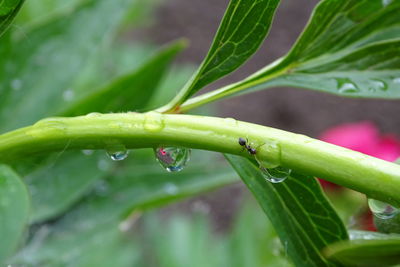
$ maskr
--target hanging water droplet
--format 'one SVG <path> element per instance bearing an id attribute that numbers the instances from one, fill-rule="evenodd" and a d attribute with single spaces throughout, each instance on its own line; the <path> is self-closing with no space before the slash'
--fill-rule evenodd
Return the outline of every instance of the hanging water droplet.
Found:
<path id="1" fill-rule="evenodd" d="M 393 83 L 398 84 L 400 84 L 400 77 L 395 78 L 393 79 Z"/>
<path id="2" fill-rule="evenodd" d="M 121 161 L 127 158 L 129 153 L 129 151 L 125 149 L 123 150 L 117 150 L 119 151 L 111 150 L 107 150 L 107 153 L 113 161 Z"/>
<path id="3" fill-rule="evenodd" d="M 72 101 L 74 99 L 75 95 L 74 91 L 72 89 L 68 89 L 64 91 L 62 97 L 63 95 L 63 99 L 66 101 Z"/>
<path id="4" fill-rule="evenodd" d="M 397 208 L 387 203 L 378 200 L 372 199 L 368 199 L 368 204 L 371 211 L 377 218 L 384 219 L 389 219 L 394 217 L 398 214 L 400 213 L 400 209 Z"/>
<path id="5" fill-rule="evenodd" d="M 166 183 L 164 187 L 164 191 L 169 195 L 176 195 L 179 191 L 179 189 L 175 184 L 171 183 Z"/>
<path id="6" fill-rule="evenodd" d="M 263 175 L 266 180 L 272 183 L 280 183 L 286 180 L 290 175 L 292 170 L 288 168 L 280 166 L 273 168 L 266 168 L 262 166 L 260 166 L 260 170 L 261 170 Z"/>
<path id="7" fill-rule="evenodd" d="M 11 88 L 16 91 L 20 90 L 22 86 L 22 81 L 19 79 L 15 79 L 11 81 Z"/>
<path id="8" fill-rule="evenodd" d="M 182 170 L 184 170 L 183 169 L 190 158 L 190 149 L 185 148 L 171 147 L 158 147 L 158 148 L 154 150 L 157 161 L 159 162 L 161 166 L 169 172 L 178 172 Z"/>
<path id="9" fill-rule="evenodd" d="M 359 91 L 359 90 L 355 84 L 350 79 L 346 78 L 338 78 L 336 79 L 337 83 L 337 88 L 340 93 L 354 93 Z"/>
<path id="10" fill-rule="evenodd" d="M 369 90 L 373 92 L 377 91 L 378 90 L 383 91 L 387 91 L 388 87 L 388 85 L 384 82 L 378 79 L 374 79 L 370 80 Z"/>

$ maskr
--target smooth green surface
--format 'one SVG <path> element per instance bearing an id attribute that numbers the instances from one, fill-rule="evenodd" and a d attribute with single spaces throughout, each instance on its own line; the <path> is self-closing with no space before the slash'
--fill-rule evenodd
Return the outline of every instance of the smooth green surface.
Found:
<path id="1" fill-rule="evenodd" d="M 1 239 L 0 246 L 0 265 L 3 265 L 5 261 L 11 253 L 13 253 L 19 243 L 24 230 L 28 223 L 29 211 L 29 198 L 27 190 L 25 186 L 20 179 L 20 177 L 9 167 L 5 165 L 0 165 L 0 235 Z"/>
<path id="2" fill-rule="evenodd" d="M 400 184 L 400 166 L 383 160 L 307 137 L 303 135 L 295 134 L 276 129 L 238 121 L 231 118 L 224 119 L 212 117 L 185 115 L 167 115 L 154 112 L 149 113 L 103 114 L 93 114 L 71 118 L 50 118 L 39 121 L 35 125 L 0 135 L 0 161 L 7 162 L 16 161 L 23 157 L 58 151 L 78 149 L 105 149 L 111 145 L 123 145 L 127 148 L 136 148 L 155 147 L 159 145 L 180 146 L 214 151 L 251 157 L 238 143 L 238 137 L 248 138 L 257 149 L 257 157 L 272 164 L 276 164 L 291 168 L 299 172 L 313 175 L 366 194 L 370 197 L 399 206 L 400 198 L 398 191 Z"/>
<path id="3" fill-rule="evenodd" d="M 341 242 L 332 245 L 325 248 L 324 253 L 327 257 L 346 266 L 371 266 L 369 267 L 378 266 L 392 266 L 400 263 L 400 238 L 395 239 L 367 240 L 354 240 L 346 242 Z"/>
<path id="4" fill-rule="evenodd" d="M 76 205 L 62 217 L 49 226 L 44 225 L 33 234 L 33 238 L 28 243 L 11 261 L 16 264 L 30 264 L 44 266 L 63 266 L 71 264 L 75 266 L 110 266 L 110 261 L 117 261 L 114 266 L 132 266 L 133 257 L 137 254 L 139 249 L 126 242 L 129 237 L 129 227 L 142 210 L 148 209 L 223 186 L 238 181 L 236 174 L 229 167 L 211 164 L 216 161 L 216 155 L 201 153 L 195 156 L 192 163 L 186 169 L 179 173 L 169 173 L 162 169 L 154 159 L 152 150 L 140 150 L 131 153 L 127 160 L 119 164 L 118 169 L 114 174 L 96 182 L 92 189 L 80 203 Z M 105 159 L 111 163 L 111 159 Z"/>
<path id="5" fill-rule="evenodd" d="M 182 110 L 186 110 L 221 98 L 250 90 L 250 91 L 282 86 L 289 86 L 315 90 L 348 97 L 362 97 L 396 99 L 400 98 L 400 59 L 399 55 L 400 39 L 400 1 L 364 0 L 323 0 L 317 5 L 307 26 L 298 40 L 287 55 L 241 81 L 189 100 L 183 105 Z"/>
<path id="6" fill-rule="evenodd" d="M 266 180 L 257 166 L 247 159 L 240 157 L 229 155 L 225 156 L 253 194 L 268 217 L 274 226 L 277 233 L 280 238 L 285 250 L 296 266 L 336 266 L 332 262 L 328 262 L 320 251 L 326 246 L 335 242 L 348 239 L 347 232 L 341 220 L 325 197 L 319 184 L 313 177 L 299 174 L 294 172 L 283 182 L 274 184 Z"/>
<path id="7" fill-rule="evenodd" d="M 236 69 L 244 63 L 250 56 L 254 54 L 263 41 L 270 28 L 275 11 L 280 1 L 278 0 L 231 0 L 213 42 L 207 55 L 198 70 L 174 99 L 174 100 L 164 107 L 160 108 L 160 111 L 167 112 L 172 111 L 184 101 L 208 84 L 228 74 Z"/>
<path id="8" fill-rule="evenodd" d="M 4 0 L 0 2 L 0 36 L 5 32 L 16 15 L 23 4 L 25 0 Z"/>

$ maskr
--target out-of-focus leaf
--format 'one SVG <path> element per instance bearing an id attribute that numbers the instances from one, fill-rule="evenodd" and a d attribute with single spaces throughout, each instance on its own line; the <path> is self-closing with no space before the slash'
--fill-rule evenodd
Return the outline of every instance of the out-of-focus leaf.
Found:
<path id="1" fill-rule="evenodd" d="M 324 249 L 324 254 L 330 259 L 340 263 L 346 266 L 374 267 L 375 266 L 392 266 L 400 263 L 400 238 L 394 239 L 363 240 L 346 241 L 333 244 Z"/>
<path id="2" fill-rule="evenodd" d="M 293 173 L 283 182 L 276 184 L 267 181 L 257 166 L 252 162 L 247 159 L 241 157 L 230 155 L 225 156 L 254 195 L 274 226 L 276 231 L 279 236 L 286 251 L 296 266 L 330 266 L 335 265 L 330 262 L 322 255 L 321 250 L 328 245 L 339 241 L 348 239 L 347 232 L 341 220 L 325 197 L 318 182 L 312 177 L 295 173 Z"/>
<path id="3" fill-rule="evenodd" d="M 177 53 L 181 51 L 185 46 L 185 41 L 179 41 L 160 51 L 136 70 L 130 73 L 116 79 L 112 83 L 88 96 L 79 101 L 61 115 L 73 116 L 86 114 L 92 112 L 99 112 L 103 113 L 112 112 L 117 112 L 141 109 L 146 105 L 153 95 L 155 90 L 168 66 Z"/>
<path id="4" fill-rule="evenodd" d="M 1 239 L 0 246 L 0 265 L 2 265 L 6 259 L 16 248 L 28 221 L 29 213 L 29 198 L 27 190 L 17 174 L 10 168 L 4 165 L 0 165 L 0 235 Z"/>
<path id="5" fill-rule="evenodd" d="M 51 262 L 52 266 L 64 265 L 71 261 L 76 266 L 84 266 L 79 263 L 80 259 L 86 257 L 85 250 L 76 249 L 76 244 L 81 242 L 84 247 L 82 236 L 90 236 L 95 237 L 103 227 L 110 227 L 116 231 L 127 230 L 124 225 L 129 224 L 129 216 L 128 221 L 123 221 L 131 212 L 149 208 L 226 185 L 237 181 L 236 175 L 229 169 L 223 168 L 219 165 L 213 167 L 209 164 L 205 165 L 200 161 L 187 167 L 184 171 L 174 174 L 168 173 L 160 168 L 155 161 L 149 161 L 149 152 L 154 153 L 148 151 L 135 151 L 136 159 L 128 162 L 125 167 L 121 165 L 118 171 L 105 180 L 99 180 L 94 187 L 93 191 L 78 205 L 59 220 L 53 225 L 54 229 L 49 234 L 42 238 L 39 244 L 32 239 L 24 249 L 15 258 L 15 263 L 26 264 L 33 262 L 41 266 L 47 262 Z M 60 255 L 74 253 L 73 257 L 68 258 L 68 262 Z M 99 263 L 95 266 L 108 266 L 110 265 Z M 119 266 L 132 266 L 126 263 Z M 115 253 L 113 257 L 117 258 L 119 254 Z M 67 235 L 68 242 L 64 243 Z M 213 158 L 208 156 L 207 160 Z M 119 226 L 121 230 L 115 229 Z M 34 236 L 41 234 L 37 232 Z M 53 252 L 48 253 L 49 249 Z"/>
<path id="6" fill-rule="evenodd" d="M 267 67 L 235 85 L 222 90 L 217 94 L 224 95 L 241 92 L 245 89 L 257 90 L 277 86 L 290 86 L 316 90 L 343 96 L 353 97 L 400 98 L 400 26 L 400 2 L 388 0 L 322 0 L 316 7 L 306 28 L 291 50 L 286 56 Z"/>
<path id="7" fill-rule="evenodd" d="M 46 116 L 53 115 L 64 106 L 68 106 L 73 99 L 81 94 L 70 87 L 89 63 L 89 59 L 110 42 L 125 14 L 133 2 L 128 0 L 113 1 L 99 0 L 91 0 L 84 4 L 75 12 L 66 17 L 62 17 L 45 26 L 33 30 L 23 39 L 17 42 L 11 39 L 12 45 L 4 45 L 9 49 L 1 49 L 2 64 L 0 66 L 0 104 L 1 108 L 0 113 L 1 124 L 0 131 L 5 131 L 26 125 Z M 19 118 L 11 121 L 7 118 Z"/>
<path id="8" fill-rule="evenodd" d="M 66 211 L 69 207 L 77 202 L 84 194 L 88 192 L 95 182 L 108 175 L 114 166 L 113 162 L 110 162 L 103 151 L 97 152 L 88 150 L 81 152 L 64 152 L 59 155 L 54 155 L 48 158 L 46 162 L 42 162 L 37 169 L 28 174 L 24 179 L 29 186 L 32 197 L 32 211 L 31 222 L 36 223 L 50 219 Z"/>
<path id="9" fill-rule="evenodd" d="M 11 22 L 14 18 L 20 9 L 22 5 L 24 2 L 24 0 L 4 0 L 0 2 L 0 36 L 6 31 Z"/>
<path id="10" fill-rule="evenodd" d="M 226 11 L 214 40 L 208 53 L 198 70 L 188 82 L 181 93 L 184 97 L 179 99 L 179 101 L 184 101 L 208 84 L 228 74 L 236 69 L 244 63 L 250 56 L 254 54 L 261 44 L 268 32 L 271 25 L 274 13 L 280 1 L 278 0 L 232 0 L 229 5 Z"/>

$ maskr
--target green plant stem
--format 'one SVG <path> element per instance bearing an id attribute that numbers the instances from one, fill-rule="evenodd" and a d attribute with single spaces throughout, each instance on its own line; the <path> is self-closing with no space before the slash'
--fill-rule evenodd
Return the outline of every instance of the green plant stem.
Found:
<path id="1" fill-rule="evenodd" d="M 129 149 L 163 146 L 180 146 L 214 151 L 245 156 L 251 158 L 256 157 L 244 151 L 238 143 L 238 137 L 247 138 L 251 146 L 257 149 L 257 158 L 272 165 L 281 165 L 295 170 L 313 175 L 366 194 L 373 197 L 400 207 L 400 166 L 395 164 L 304 136 L 276 129 L 234 120 L 235 119 L 184 115 L 169 115 L 152 112 L 148 113 L 96 114 L 71 118 L 51 118 L 42 120 L 31 126 L 0 135 L 0 161 L 7 162 L 16 161 L 30 155 L 40 153 L 46 153 L 68 149 L 105 149 L 124 146 Z"/>

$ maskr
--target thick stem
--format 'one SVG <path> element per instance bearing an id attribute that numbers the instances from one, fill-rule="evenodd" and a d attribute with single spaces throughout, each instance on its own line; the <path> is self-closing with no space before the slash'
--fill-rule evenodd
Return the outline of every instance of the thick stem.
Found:
<path id="1" fill-rule="evenodd" d="M 34 125 L 1 135 L 0 136 L 0 161 L 6 162 L 15 161 L 31 154 L 42 153 L 67 149 L 104 149 L 117 145 L 123 145 L 127 148 L 134 148 L 155 147 L 159 145 L 180 146 L 209 150 L 245 156 L 250 158 L 255 156 L 248 153 L 238 144 L 238 137 L 247 138 L 251 146 L 257 149 L 257 158 L 273 165 L 278 164 L 325 179 L 332 182 L 348 187 L 400 207 L 400 166 L 343 148 L 312 139 L 308 137 L 258 125 L 238 121 L 231 119 L 184 115 L 168 115 L 151 112 L 143 114 L 136 113 L 118 114 L 90 114 L 86 116 L 71 118 L 51 118 L 40 121 Z"/>

